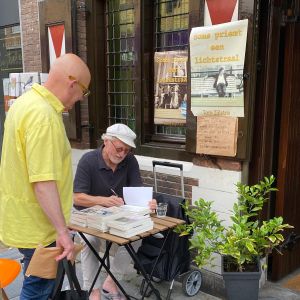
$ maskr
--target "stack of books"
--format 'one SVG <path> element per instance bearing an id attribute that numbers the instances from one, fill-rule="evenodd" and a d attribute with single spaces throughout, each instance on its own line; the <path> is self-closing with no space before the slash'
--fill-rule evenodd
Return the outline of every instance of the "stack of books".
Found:
<path id="1" fill-rule="evenodd" d="M 136 235 L 149 230 L 153 230 L 153 222 L 150 217 L 150 209 L 145 207 L 133 206 L 129 205 L 125 205 L 117 207 L 115 206 L 107 208 L 97 205 L 91 207 L 80 210 L 73 209 L 71 216 L 70 223 L 81 226 L 91 228 L 97 229 L 103 232 L 108 232 L 115 235 L 126 238 Z"/>
<path id="2" fill-rule="evenodd" d="M 123 211 L 118 207 L 111 207 L 107 208 L 99 205 L 96 205 L 91 207 L 80 210 L 73 210 L 71 216 L 70 223 L 81 226 L 86 227 L 97 229 L 103 232 L 107 232 L 109 228 L 108 229 L 107 222 L 110 220 L 118 218 L 125 215 L 127 213 Z"/>
<path id="3" fill-rule="evenodd" d="M 135 206 L 125 205 L 120 207 L 122 211 L 126 212 L 126 215 L 120 217 L 107 222 L 107 226 L 109 227 L 109 233 L 115 235 L 126 238 L 128 238 L 153 229 L 153 222 L 150 217 L 150 210 L 147 208 Z"/>

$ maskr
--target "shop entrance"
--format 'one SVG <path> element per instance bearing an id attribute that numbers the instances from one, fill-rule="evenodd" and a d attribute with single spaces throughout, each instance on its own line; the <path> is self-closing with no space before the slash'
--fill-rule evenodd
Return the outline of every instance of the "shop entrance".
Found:
<path id="1" fill-rule="evenodd" d="M 300 258 L 299 254 L 300 248 L 300 206 L 299 202 L 300 196 L 300 158 L 298 154 L 300 147 L 300 124 L 299 120 L 300 110 L 300 87 L 299 83 L 300 65 L 300 21 L 299 17 L 300 7 L 300 0 L 290 1 L 261 1 L 259 16 L 260 20 L 259 29 L 256 93 L 252 150 L 251 160 L 249 166 L 249 183 L 253 184 L 264 177 L 274 174 L 277 179 L 276 185 L 280 191 L 271 195 L 270 205 L 266 208 L 261 217 L 265 219 L 275 216 L 283 216 L 284 222 L 295 226 L 293 230 L 287 231 L 286 238 L 290 238 L 291 243 L 287 244 L 287 249 L 283 250 L 284 256 L 274 253 L 269 256 L 268 265 L 269 279 L 278 280 L 300 267 Z"/>
<path id="2" fill-rule="evenodd" d="M 272 278 L 276 280 L 279 279 L 300 267 L 300 258 L 299 254 L 300 250 L 300 205 L 299 201 L 300 197 L 300 158 L 299 154 L 300 146 L 300 123 L 299 119 L 300 113 L 300 87 L 299 83 L 300 65 L 300 21 L 299 16 L 291 16 L 291 18 L 287 19 L 282 30 L 282 74 L 278 74 L 282 85 L 282 89 L 278 95 L 281 105 L 281 110 L 279 124 L 279 131 L 278 146 L 275 150 L 278 154 L 276 169 L 273 170 L 277 173 L 277 187 L 279 190 L 276 195 L 275 212 L 275 216 L 283 216 L 284 221 L 294 226 L 293 233 L 289 232 L 287 245 L 284 255 L 275 254 L 272 258 Z"/>

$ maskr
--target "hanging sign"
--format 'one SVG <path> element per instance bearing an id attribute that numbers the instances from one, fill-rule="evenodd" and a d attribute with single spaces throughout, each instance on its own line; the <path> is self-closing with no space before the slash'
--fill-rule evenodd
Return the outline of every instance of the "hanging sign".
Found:
<path id="1" fill-rule="evenodd" d="M 237 146 L 237 140 L 238 120 L 236 117 L 214 116 L 197 116 L 197 136 L 196 153 L 225 156 L 233 157 L 236 156 Z"/>
<path id="2" fill-rule="evenodd" d="M 248 20 L 241 20 L 217 25 L 193 28 L 190 35 L 190 50 L 191 72 L 191 109 L 194 115 L 219 115 L 240 117 L 244 117 L 244 86 L 243 81 L 244 63 L 247 35 Z"/>

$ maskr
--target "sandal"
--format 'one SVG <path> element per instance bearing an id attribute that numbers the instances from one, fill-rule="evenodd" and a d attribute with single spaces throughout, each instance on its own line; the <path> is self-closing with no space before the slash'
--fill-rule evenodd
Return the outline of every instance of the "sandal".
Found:
<path id="1" fill-rule="evenodd" d="M 101 289 L 101 299 L 104 300 L 126 300 L 126 298 L 118 292 L 116 293 L 111 293 L 104 289 Z"/>

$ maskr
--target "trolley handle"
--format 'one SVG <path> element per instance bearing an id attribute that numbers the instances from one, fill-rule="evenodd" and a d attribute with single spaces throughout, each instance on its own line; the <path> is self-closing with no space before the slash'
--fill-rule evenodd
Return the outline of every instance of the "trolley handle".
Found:
<path id="1" fill-rule="evenodd" d="M 153 168 L 157 165 L 171 167 L 175 168 L 179 168 L 182 172 L 183 170 L 183 165 L 181 164 L 168 162 L 166 161 L 157 161 L 153 160 L 152 162 Z"/>

